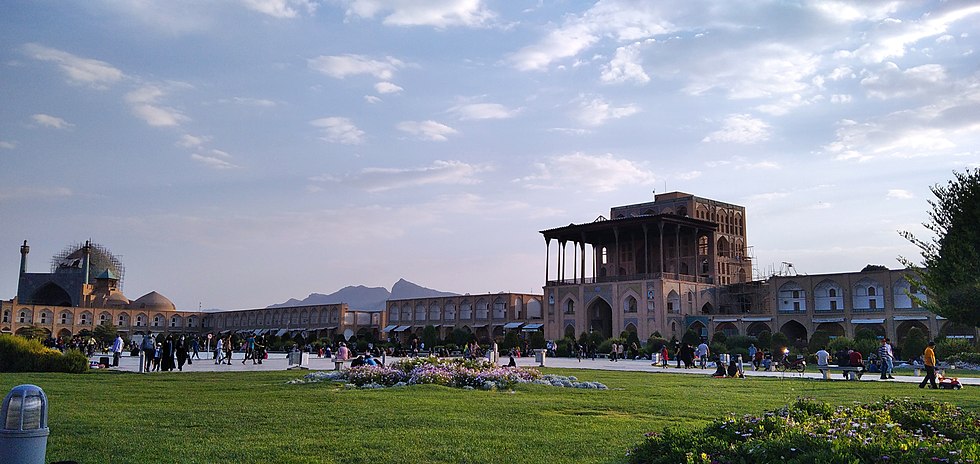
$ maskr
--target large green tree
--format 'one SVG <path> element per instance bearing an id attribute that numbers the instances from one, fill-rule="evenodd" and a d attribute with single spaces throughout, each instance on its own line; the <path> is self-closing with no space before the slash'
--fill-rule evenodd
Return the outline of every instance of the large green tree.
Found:
<path id="1" fill-rule="evenodd" d="M 980 325 L 980 167 L 961 172 L 954 172 L 955 179 L 950 180 L 946 185 L 938 184 L 930 188 L 936 199 L 927 201 L 931 207 L 929 214 L 930 221 L 923 224 L 935 236 L 927 240 L 917 238 L 906 230 L 900 233 L 920 249 L 923 260 L 920 267 L 905 258 L 899 258 L 906 266 L 915 269 L 910 282 L 925 292 L 929 301 L 920 301 L 926 308 L 952 321 L 976 327 Z"/>

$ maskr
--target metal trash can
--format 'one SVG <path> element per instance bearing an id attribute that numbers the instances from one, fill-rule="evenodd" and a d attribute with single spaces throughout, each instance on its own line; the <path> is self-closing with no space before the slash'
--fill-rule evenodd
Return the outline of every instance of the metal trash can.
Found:
<path id="1" fill-rule="evenodd" d="M 535 362 L 539 364 L 540 367 L 545 367 L 546 355 L 546 350 L 542 349 L 534 349 L 535 357 Z"/>
<path id="2" fill-rule="evenodd" d="M 3 401 L 0 415 L 0 462 L 5 463 L 36 464 L 45 464 L 45 459 L 47 439 L 49 432 L 47 425 L 47 412 L 48 408 L 46 396 L 41 388 L 34 385 L 25 384 L 14 387 L 7 395 Z"/>

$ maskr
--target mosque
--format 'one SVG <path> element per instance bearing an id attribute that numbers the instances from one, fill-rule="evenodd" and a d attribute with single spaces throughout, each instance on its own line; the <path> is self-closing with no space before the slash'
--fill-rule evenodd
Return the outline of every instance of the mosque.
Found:
<path id="1" fill-rule="evenodd" d="M 51 337 L 68 337 L 107 323 L 126 336 L 154 333 L 301 335 L 306 338 L 366 336 L 406 341 L 431 324 L 443 338 L 458 329 L 471 332 L 482 342 L 511 331 L 542 331 L 547 340 L 596 331 L 609 338 L 630 330 L 643 340 L 658 332 L 664 338 L 681 337 L 689 328 L 706 337 L 716 332 L 746 335 L 782 332 L 792 341 L 804 344 L 816 331 L 852 338 L 860 327 L 901 342 L 913 326 L 933 338 L 939 335 L 977 340 L 978 328 L 956 325 L 916 304 L 927 297 L 904 278 L 909 271 L 871 268 L 866 271 L 815 275 L 774 275 L 752 281 L 753 265 L 747 242 L 746 208 L 681 192 L 657 194 L 652 202 L 612 207 L 608 218 L 541 231 L 547 247 L 543 294 L 508 293 L 391 300 L 380 310 L 353 309 L 345 303 L 208 312 L 178 310 L 171 300 L 153 290 L 132 301 L 123 292 L 124 266 L 107 248 L 89 241 L 69 246 L 52 258 L 50 273 L 26 272 L 30 249 L 26 240 L 22 246 L 17 297 L 0 303 L 0 332 L 21 334 L 38 330 Z"/>

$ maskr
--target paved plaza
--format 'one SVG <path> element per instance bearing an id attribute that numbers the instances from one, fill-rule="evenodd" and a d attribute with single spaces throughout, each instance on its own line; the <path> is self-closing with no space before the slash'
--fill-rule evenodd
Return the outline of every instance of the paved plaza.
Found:
<path id="1" fill-rule="evenodd" d="M 672 361 L 667 368 L 651 365 L 650 360 L 622 360 L 614 362 L 607 359 L 583 359 L 579 361 L 574 358 L 551 357 L 546 359 L 545 366 L 557 368 L 593 369 L 600 370 L 646 372 L 656 374 L 664 373 L 708 376 L 714 372 L 715 368 L 704 369 L 696 368 L 687 369 L 675 367 L 676 363 Z M 242 363 L 243 354 L 235 352 L 230 365 L 226 361 L 220 365 L 215 364 L 210 353 L 201 353 L 201 359 L 194 359 L 192 364 L 184 364 L 183 372 L 264 371 L 286 370 L 289 366 L 286 353 L 278 352 L 269 353 L 269 359 L 263 360 L 262 364 L 253 364 L 252 359 Z M 754 371 L 747 364 L 746 377 L 806 378 L 818 380 L 822 377 L 820 373 L 812 372 L 801 374 L 794 372 L 776 372 Z M 319 358 L 314 354 L 309 357 L 307 367 L 311 370 L 333 370 L 336 364 L 329 358 Z M 120 360 L 120 365 L 110 370 L 139 372 L 139 356 L 123 356 Z M 894 380 L 888 382 L 920 383 L 923 377 L 896 375 Z M 516 358 L 517 366 L 538 367 L 533 357 Z M 980 385 L 980 378 L 960 377 L 959 381 L 965 385 Z M 875 382 L 880 381 L 877 373 L 867 373 L 859 382 Z M 832 376 L 835 381 L 843 381 L 841 373 L 836 373 Z M 401 358 L 389 357 L 384 360 L 389 364 Z M 949 377 L 957 377 L 955 371 L 947 371 Z M 97 361 L 105 355 L 97 355 L 90 359 Z M 503 357 L 501 361 L 505 364 L 509 358 Z M 150 375 L 161 374 L 152 371 Z"/>

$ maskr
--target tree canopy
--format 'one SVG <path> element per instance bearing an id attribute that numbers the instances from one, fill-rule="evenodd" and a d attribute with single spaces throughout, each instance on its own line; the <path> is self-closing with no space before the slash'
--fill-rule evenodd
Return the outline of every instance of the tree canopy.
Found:
<path id="1" fill-rule="evenodd" d="M 944 185 L 938 184 L 930 188 L 936 199 L 928 201 L 930 222 L 922 224 L 936 236 L 926 240 L 917 238 L 907 230 L 900 233 L 921 250 L 922 259 L 921 268 L 905 258 L 899 258 L 906 266 L 916 270 L 909 280 L 927 295 L 929 301 L 918 301 L 927 309 L 952 321 L 976 327 L 980 325 L 980 167 L 954 173 L 955 178 Z"/>

